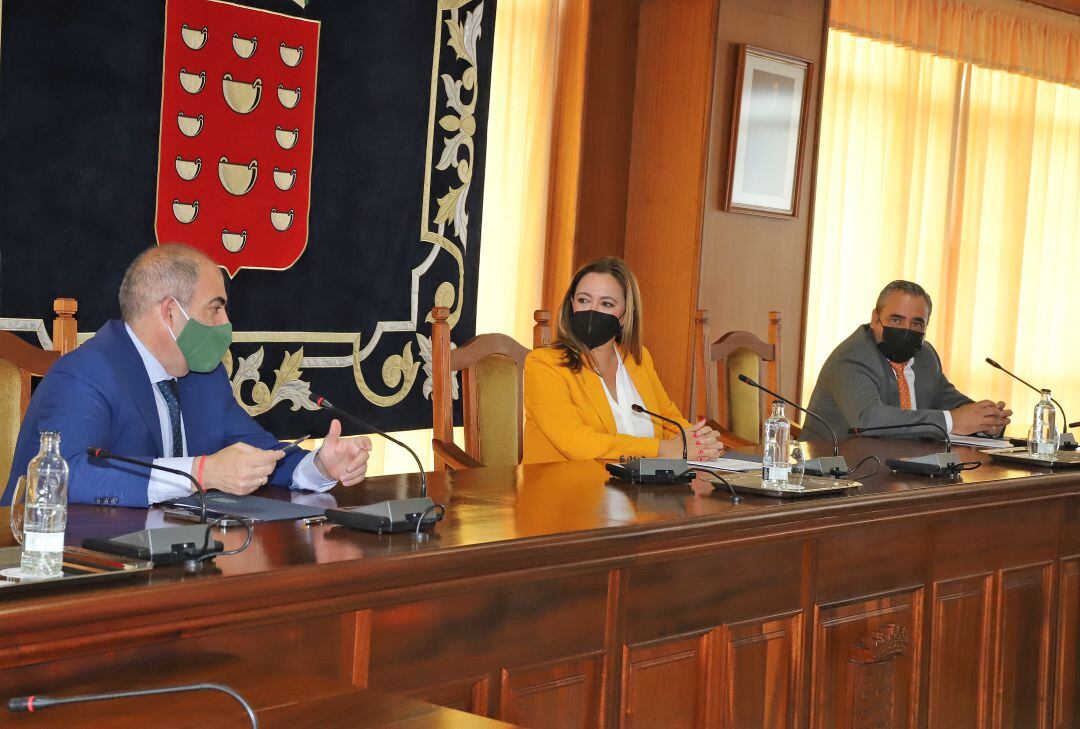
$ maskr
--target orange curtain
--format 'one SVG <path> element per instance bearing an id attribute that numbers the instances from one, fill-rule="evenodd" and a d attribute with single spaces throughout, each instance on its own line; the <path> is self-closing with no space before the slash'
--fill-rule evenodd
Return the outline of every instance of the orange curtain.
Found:
<path id="1" fill-rule="evenodd" d="M 1017 0 L 833 0 L 830 9 L 830 27 L 878 40 L 990 68 L 1013 72 L 1080 87 L 1080 17 L 1055 11 Z"/>
<path id="2" fill-rule="evenodd" d="M 1080 279 L 1080 86 L 1047 80 L 1075 74 L 1080 26 L 1077 18 L 1002 0 L 922 2 L 901 3 L 883 2 L 876 16 L 868 3 L 833 0 L 843 28 L 858 20 L 865 36 L 830 28 L 824 85 L 803 382 L 806 399 L 825 358 L 838 342 L 869 317 L 877 291 L 894 277 L 915 280 L 926 286 L 935 300 L 928 337 L 941 354 L 947 374 L 968 395 L 1007 400 L 1017 413 L 1015 432 L 1023 432 L 1037 396 L 984 363 L 988 355 L 1040 386 L 1050 387 L 1075 421 L 1080 415 L 1079 340 L 1071 336 L 1069 293 Z M 1072 58 L 1030 74 L 1014 72 L 1020 63 L 981 65 L 957 51 L 936 53 L 919 50 L 950 36 L 949 19 L 964 18 L 963 30 L 984 39 L 1006 22 L 998 15 L 1014 5 L 1022 11 L 1012 25 L 1060 20 L 1069 37 L 1047 33 Z M 908 38 L 918 28 L 930 29 L 931 39 Z M 1024 39 L 1004 39 L 1003 47 L 1022 48 Z M 885 27 L 865 27 L 875 16 Z M 970 39 L 960 46 L 967 50 L 977 45 Z M 983 19 L 971 9 L 988 8 Z M 932 15 L 913 17 L 920 8 Z M 897 45 L 901 34 L 912 42 Z"/>

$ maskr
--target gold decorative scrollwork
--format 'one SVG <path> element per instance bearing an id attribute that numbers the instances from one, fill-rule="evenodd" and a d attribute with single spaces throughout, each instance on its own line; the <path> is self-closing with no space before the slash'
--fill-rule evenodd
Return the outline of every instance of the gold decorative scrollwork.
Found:
<path id="1" fill-rule="evenodd" d="M 261 347 L 249 357 L 240 357 L 233 375 L 231 353 L 227 354 L 226 369 L 230 376 L 234 398 L 252 416 L 266 412 L 282 401 L 292 402 L 291 410 L 296 411 L 302 407 L 308 410 L 317 410 L 318 406 L 310 399 L 310 384 L 301 379 L 302 373 L 300 366 L 303 359 L 303 346 L 294 353 L 285 352 L 280 368 L 275 369 L 275 381 L 272 389 L 262 382 L 259 371 L 264 359 L 264 348 Z M 241 387 L 249 380 L 254 382 L 252 393 L 253 403 L 244 402 Z"/>

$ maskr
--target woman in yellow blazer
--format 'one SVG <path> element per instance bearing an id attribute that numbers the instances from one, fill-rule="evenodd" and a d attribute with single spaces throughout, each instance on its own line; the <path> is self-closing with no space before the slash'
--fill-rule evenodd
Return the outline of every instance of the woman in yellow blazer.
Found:
<path id="1" fill-rule="evenodd" d="M 717 432 L 701 422 L 691 425 L 681 414 L 660 383 L 650 354 L 642 345 L 641 299 L 635 277 L 622 259 L 608 257 L 591 262 L 576 273 L 559 307 L 556 339 L 551 347 L 533 350 L 526 359 L 524 371 L 525 424 L 523 450 L 524 463 L 603 458 L 616 459 L 621 456 L 656 457 L 682 457 L 682 439 L 676 427 L 632 410 L 634 403 L 679 422 L 687 431 L 689 458 L 696 460 L 716 459 L 724 450 Z"/>

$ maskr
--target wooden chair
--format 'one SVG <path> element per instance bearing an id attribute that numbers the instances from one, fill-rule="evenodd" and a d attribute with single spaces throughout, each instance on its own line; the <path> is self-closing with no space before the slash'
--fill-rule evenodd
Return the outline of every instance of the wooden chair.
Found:
<path id="1" fill-rule="evenodd" d="M 77 310 L 77 302 L 73 299 L 59 298 L 54 301 L 54 309 L 57 315 L 53 323 L 53 350 L 46 350 L 36 347 L 9 331 L 0 331 L 0 478 L 4 479 L 0 485 L 0 492 L 6 484 L 10 473 L 14 451 L 22 420 L 30 401 L 32 378 L 42 377 L 59 357 L 75 348 L 77 323 L 74 316 Z"/>
<path id="2" fill-rule="evenodd" d="M 529 350 L 511 337 L 501 334 L 481 334 L 454 350 L 450 346 L 449 309 L 437 306 L 432 312 L 432 363 L 433 449 L 436 470 L 482 467 L 486 465 L 515 465 L 521 462 L 523 423 L 523 366 Z M 453 441 L 453 401 L 451 387 L 453 372 L 461 372 L 461 391 L 466 445 L 464 451 Z M 534 313 L 534 347 L 547 346 L 551 342 L 550 312 L 539 310 Z"/>
<path id="3" fill-rule="evenodd" d="M 781 314 L 775 311 L 769 312 L 768 341 L 763 341 L 748 331 L 730 331 L 710 343 L 707 329 L 708 311 L 698 310 L 695 319 L 695 371 L 696 407 L 716 424 L 726 445 L 732 446 L 757 444 L 760 440 L 761 425 L 771 412 L 771 397 L 739 381 L 737 376 L 744 374 L 779 393 L 781 341 Z"/>

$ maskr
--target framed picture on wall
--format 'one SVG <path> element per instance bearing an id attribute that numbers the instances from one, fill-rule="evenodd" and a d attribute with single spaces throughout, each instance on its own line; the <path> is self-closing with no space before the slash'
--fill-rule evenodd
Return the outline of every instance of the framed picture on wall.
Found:
<path id="1" fill-rule="evenodd" d="M 813 64 L 807 60 L 743 44 L 739 48 L 739 54 L 728 163 L 727 191 L 724 210 L 778 217 L 794 217 L 798 214 L 799 192 L 803 152 L 803 136 Z"/>

